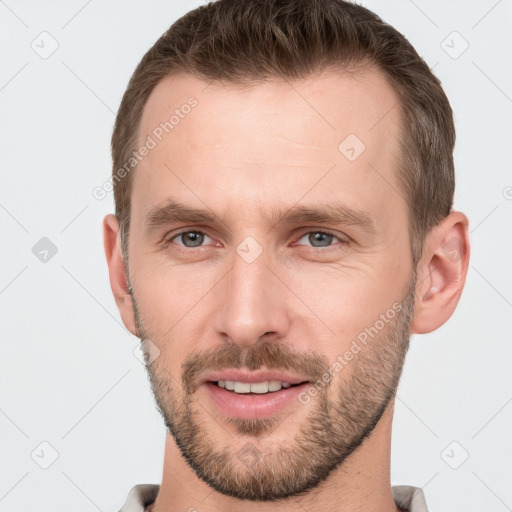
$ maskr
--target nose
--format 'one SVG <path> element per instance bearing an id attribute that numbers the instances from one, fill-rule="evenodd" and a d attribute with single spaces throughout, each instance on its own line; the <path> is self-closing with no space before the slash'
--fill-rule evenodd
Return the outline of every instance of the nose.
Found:
<path id="1" fill-rule="evenodd" d="M 288 306 L 292 301 L 287 298 L 287 289 L 277 276 L 278 271 L 264 251 L 255 261 L 247 262 L 235 252 L 231 270 L 222 281 L 216 298 L 218 306 L 215 313 L 215 320 L 214 324 L 218 335 L 226 341 L 238 344 L 241 348 L 248 348 L 261 340 L 270 341 L 275 341 L 288 336 L 290 317 Z"/>

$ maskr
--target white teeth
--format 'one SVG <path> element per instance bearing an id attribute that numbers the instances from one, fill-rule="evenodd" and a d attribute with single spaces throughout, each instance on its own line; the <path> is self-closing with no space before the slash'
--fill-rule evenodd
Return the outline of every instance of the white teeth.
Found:
<path id="1" fill-rule="evenodd" d="M 234 390 L 237 393 L 249 393 L 251 390 L 251 385 L 250 383 L 236 382 L 235 381 Z"/>
<path id="2" fill-rule="evenodd" d="M 261 382 L 257 383 L 252 383 L 250 384 L 250 388 L 252 393 L 261 393 L 259 394 L 267 393 L 269 390 L 268 382 Z"/>
<path id="3" fill-rule="evenodd" d="M 269 384 L 269 391 L 277 391 L 281 389 L 281 382 L 279 381 L 270 381 Z"/>
<path id="4" fill-rule="evenodd" d="M 219 380 L 217 383 L 219 387 L 242 394 L 247 393 L 265 394 L 265 393 L 278 391 L 282 388 L 288 388 L 291 386 L 291 382 L 270 381 L 266 381 L 254 383 L 247 383 L 235 381 Z"/>

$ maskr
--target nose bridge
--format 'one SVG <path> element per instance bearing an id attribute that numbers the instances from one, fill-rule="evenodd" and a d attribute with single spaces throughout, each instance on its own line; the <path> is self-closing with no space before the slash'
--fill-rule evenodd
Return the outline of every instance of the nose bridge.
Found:
<path id="1" fill-rule="evenodd" d="M 217 311 L 217 318 L 216 327 L 219 334 L 242 346 L 249 346 L 255 343 L 266 333 L 273 333 L 274 337 L 284 336 L 288 327 L 288 318 L 282 289 L 272 268 L 272 259 L 252 237 L 247 237 L 236 249 L 233 254 L 231 270 L 223 281 L 221 297 L 222 305 Z"/>

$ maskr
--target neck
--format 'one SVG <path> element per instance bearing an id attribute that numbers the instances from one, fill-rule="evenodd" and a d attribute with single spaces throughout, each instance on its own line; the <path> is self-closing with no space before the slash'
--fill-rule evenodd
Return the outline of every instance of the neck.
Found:
<path id="1" fill-rule="evenodd" d="M 298 497 L 291 497 L 278 502 L 255 502 L 240 500 L 218 493 L 197 477 L 182 457 L 171 435 L 167 433 L 162 484 L 157 498 L 150 512 L 171 512 L 189 510 L 216 512 L 262 512 L 279 510 L 283 512 L 297 510 L 300 501 L 300 508 L 309 512 L 318 512 L 328 510 L 342 510 L 346 512 L 360 512 L 368 510 L 378 510 L 382 512 L 396 512 L 400 510 L 394 502 L 390 482 L 390 457 L 392 418 L 394 402 L 392 400 L 369 438 L 324 481 L 306 494 Z"/>

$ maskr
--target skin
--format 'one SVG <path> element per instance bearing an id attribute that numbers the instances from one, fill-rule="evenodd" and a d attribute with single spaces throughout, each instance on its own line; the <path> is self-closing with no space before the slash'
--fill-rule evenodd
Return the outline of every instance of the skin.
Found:
<path id="1" fill-rule="evenodd" d="M 379 71 L 370 69 L 350 74 L 328 72 L 294 83 L 276 80 L 249 87 L 208 83 L 183 74 L 163 79 L 148 100 L 141 123 L 140 142 L 193 95 L 199 104 L 136 166 L 132 191 L 128 265 L 123 263 L 117 218 L 111 214 L 104 217 L 104 243 L 113 293 L 126 329 L 142 339 L 148 339 L 161 351 L 155 360 L 147 359 L 147 368 L 158 405 L 168 429 L 162 483 L 152 512 L 181 510 L 236 511 L 296 510 L 397 511 L 390 485 L 390 451 L 394 396 L 411 333 L 429 333 L 444 324 L 453 313 L 463 288 L 469 259 L 468 219 L 454 210 L 425 238 L 423 255 L 414 273 L 408 231 L 408 211 L 396 174 L 401 123 L 395 92 Z M 397 303 L 404 307 L 308 404 L 296 403 L 267 422 L 235 422 L 220 413 L 201 386 L 193 386 L 203 374 L 188 372 L 192 356 L 204 371 L 213 369 L 208 354 L 217 355 L 217 361 L 229 368 L 227 351 L 261 365 L 270 349 L 272 368 L 283 368 L 288 360 L 298 374 L 331 366 L 361 332 L 371 326 Z M 293 225 L 279 223 L 278 212 L 269 227 L 266 216 L 297 204 L 318 206 L 338 200 L 372 218 L 373 230 L 358 225 L 309 222 Z M 211 210 L 223 218 L 223 224 L 168 223 L 149 233 L 145 224 L 146 212 L 172 198 L 188 205 Z M 355 161 L 349 161 L 337 148 L 348 134 L 355 134 L 367 147 Z M 253 237 L 264 251 L 251 264 L 235 251 L 247 236 Z M 160 242 L 183 230 L 205 233 L 201 247 L 185 247 L 186 237 L 177 237 L 167 246 Z M 248 442 L 262 457 L 250 468 L 236 457 Z M 291 482 L 299 484 L 276 502 L 271 494 Z M 314 442 L 305 453 L 302 435 L 314 426 Z M 313 236 L 326 231 L 336 235 L 322 247 Z M 306 479 L 321 468 L 326 473 L 320 482 Z M 326 446 L 336 447 L 335 456 L 327 453 Z M 200 450 L 195 459 L 187 448 Z M 212 466 L 214 455 L 224 455 Z M 297 358 L 287 360 L 287 350 Z"/>

